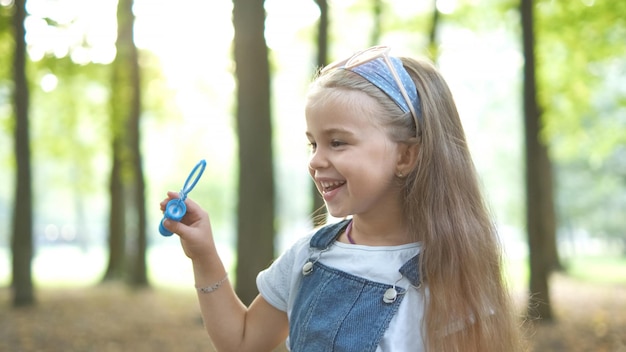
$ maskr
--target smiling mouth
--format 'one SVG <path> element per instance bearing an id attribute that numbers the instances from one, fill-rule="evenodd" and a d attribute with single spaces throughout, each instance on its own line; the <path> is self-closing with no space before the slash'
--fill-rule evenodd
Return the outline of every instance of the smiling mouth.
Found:
<path id="1" fill-rule="evenodd" d="M 343 181 L 334 181 L 332 182 L 321 182 L 320 184 L 322 188 L 322 192 L 325 193 L 331 192 L 332 191 L 342 186 L 347 182 Z"/>

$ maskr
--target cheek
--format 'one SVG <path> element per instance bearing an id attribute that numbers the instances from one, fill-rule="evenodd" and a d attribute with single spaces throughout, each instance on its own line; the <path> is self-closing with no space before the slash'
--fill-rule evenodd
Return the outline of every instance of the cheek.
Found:
<path id="1" fill-rule="evenodd" d="M 372 155 L 373 153 L 369 155 L 370 158 L 366 160 L 355 158 L 349 161 L 350 166 L 347 170 L 354 182 L 369 184 L 375 183 L 376 185 L 387 184 L 394 179 L 395 171 L 395 165 L 389 155 Z"/>

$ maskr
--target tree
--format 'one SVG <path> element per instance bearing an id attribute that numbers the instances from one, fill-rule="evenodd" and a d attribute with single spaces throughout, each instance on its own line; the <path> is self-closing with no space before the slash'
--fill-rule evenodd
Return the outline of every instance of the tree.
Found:
<path id="1" fill-rule="evenodd" d="M 372 13 L 374 22 L 372 26 L 372 30 L 370 36 L 370 43 L 372 46 L 380 44 L 380 40 L 382 35 L 384 7 L 382 0 L 372 0 Z"/>
<path id="2" fill-rule="evenodd" d="M 14 138 L 17 169 L 13 216 L 12 237 L 12 264 L 13 306 L 25 306 L 34 304 L 35 300 L 32 277 L 33 237 L 32 181 L 29 124 L 29 90 L 26 72 L 26 49 L 24 21 L 26 16 L 25 0 L 16 0 L 14 6 L 13 24 L 15 47 L 13 65 L 13 73 L 14 87 L 13 94 L 15 121 Z"/>
<path id="3" fill-rule="evenodd" d="M 111 131 L 112 135 L 111 146 L 112 159 L 111 172 L 109 180 L 109 210 L 108 241 L 109 255 L 107 268 L 104 275 L 103 280 L 106 281 L 122 278 L 124 274 L 125 254 L 125 241 L 126 205 L 124 201 L 124 193 L 122 183 L 122 162 L 121 158 L 122 152 L 122 138 L 116 130 L 117 128 L 115 123 L 111 123 Z"/>
<path id="4" fill-rule="evenodd" d="M 258 272 L 269 264 L 274 256 L 274 227 L 275 205 L 270 98 L 270 80 L 268 51 L 264 35 L 265 21 L 264 0 L 253 1 L 233 0 L 234 48 L 234 58 L 236 66 L 237 98 L 236 119 L 239 144 L 239 166 L 237 236 L 237 293 L 244 303 L 250 303 L 257 294 L 255 279 Z"/>
<path id="5" fill-rule="evenodd" d="M 429 34 L 428 46 L 430 57 L 433 62 L 436 62 L 439 55 L 438 40 L 438 35 L 440 19 L 440 13 L 437 7 L 437 0 L 433 0 L 432 19 Z"/>
<path id="6" fill-rule="evenodd" d="M 327 0 L 315 0 L 320 11 L 320 15 L 318 23 L 317 42 L 317 67 L 320 68 L 324 66 L 328 63 L 328 40 L 329 18 L 329 8 Z M 312 188 L 312 218 L 313 226 L 316 227 L 325 224 L 327 220 L 327 216 L 324 202 L 314 182 L 311 182 Z"/>
<path id="7" fill-rule="evenodd" d="M 143 286 L 148 284 L 145 252 L 147 247 L 146 230 L 145 187 L 140 146 L 141 135 L 139 131 L 141 108 L 140 75 L 138 52 L 133 40 L 134 16 L 132 10 L 133 0 L 121 0 L 118 4 L 118 35 L 116 44 L 117 54 L 112 66 L 113 73 L 110 106 L 111 110 L 112 164 L 110 183 L 109 262 L 104 280 L 127 278 L 132 285 Z"/>
<path id="8" fill-rule="evenodd" d="M 555 238 L 555 214 L 553 196 L 552 169 L 547 146 L 541 135 L 541 113 L 538 105 L 536 91 L 535 62 L 533 20 L 533 0 L 522 0 L 520 7 L 522 22 L 523 50 L 525 59 L 523 89 L 523 103 L 525 134 L 526 184 L 526 212 L 528 237 L 530 270 L 530 303 L 529 316 L 533 318 L 540 318 L 546 321 L 554 320 L 550 304 L 549 275 L 552 269 L 552 262 L 549 249 Z"/>
<path id="9" fill-rule="evenodd" d="M 129 205 L 133 215 L 128 231 L 131 236 L 130 247 L 128 252 L 130 268 L 129 275 L 130 284 L 136 286 L 144 286 L 148 285 L 146 261 L 147 235 L 146 230 L 145 185 L 140 144 L 141 140 L 140 129 L 141 105 L 141 88 L 140 71 L 137 48 L 134 43 L 133 37 L 134 15 L 132 9 L 134 0 L 121 0 L 118 5 L 118 25 L 119 29 L 117 49 L 123 63 L 127 66 L 129 76 L 125 77 L 126 83 L 130 88 L 130 95 L 127 107 L 128 117 L 126 127 L 126 141 L 129 153 L 128 158 L 128 167 L 131 178 L 129 182 Z"/>

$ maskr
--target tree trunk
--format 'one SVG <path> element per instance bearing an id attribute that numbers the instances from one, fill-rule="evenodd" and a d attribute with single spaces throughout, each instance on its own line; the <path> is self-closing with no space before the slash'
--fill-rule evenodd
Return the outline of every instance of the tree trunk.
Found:
<path id="1" fill-rule="evenodd" d="M 552 182 L 552 171 L 547 146 L 541 138 L 541 116 L 536 97 L 536 84 L 533 21 L 533 0 L 522 0 L 520 9 L 522 18 L 523 46 L 525 60 L 524 73 L 524 92 L 523 96 L 525 129 L 527 222 L 530 270 L 530 302 L 528 315 L 534 319 L 553 320 L 549 288 L 549 275 L 552 270 L 548 243 L 555 240 L 555 217 Z"/>
<path id="2" fill-rule="evenodd" d="M 127 116 L 126 143 L 129 151 L 128 168 L 131 177 L 129 181 L 129 209 L 132 215 L 132 222 L 127 222 L 129 239 L 128 253 L 129 275 L 129 283 L 134 286 L 148 286 L 146 259 L 147 240 L 146 227 L 145 184 L 142 165 L 140 125 L 141 109 L 141 95 L 140 72 L 138 57 L 138 51 L 133 41 L 134 15 L 132 11 L 133 0 L 120 0 L 118 6 L 118 39 L 117 44 L 120 61 L 128 71 L 128 76 L 124 77 L 131 93 L 126 102 Z"/>
<path id="3" fill-rule="evenodd" d="M 111 127 L 112 139 L 112 164 L 109 185 L 109 195 L 110 199 L 109 210 L 109 218 L 108 239 L 109 255 L 107 268 L 102 281 L 118 280 L 124 278 L 125 258 L 125 247 L 126 207 L 122 182 L 122 163 L 121 159 L 122 151 L 122 145 L 121 138 L 116 131 L 120 127 L 116 127 L 113 122 Z"/>
<path id="4" fill-rule="evenodd" d="M 329 9 L 327 0 L 315 0 L 320 10 L 320 18 L 318 23 L 317 46 L 317 67 L 324 67 L 328 62 L 328 40 L 329 18 Z M 327 213 L 325 208 L 325 204 L 314 182 L 311 182 L 312 190 L 312 218 L 313 226 L 317 227 L 326 223 L 327 219 Z"/>
<path id="5" fill-rule="evenodd" d="M 13 25 L 15 44 L 14 59 L 13 63 L 15 128 L 14 137 L 17 173 L 14 201 L 12 232 L 12 272 L 13 306 L 29 306 L 35 303 L 34 291 L 32 279 L 33 233 L 31 158 L 30 149 L 29 124 L 29 91 L 26 73 L 26 50 L 24 22 L 26 15 L 25 0 L 16 0 L 14 4 L 15 10 L 13 18 Z"/>
<path id="6" fill-rule="evenodd" d="M 433 0 L 433 11 L 432 16 L 431 29 L 429 35 L 429 40 L 428 45 L 430 57 L 433 62 L 437 62 L 439 54 L 439 50 L 437 40 L 437 36 L 439 27 L 440 17 L 440 13 L 438 9 L 436 4 L 438 0 Z"/>
<path id="7" fill-rule="evenodd" d="M 370 35 L 370 45 L 374 46 L 380 44 L 380 39 L 382 35 L 382 31 L 383 7 L 384 6 L 382 0 L 372 0 L 372 17 L 374 21 L 372 28 L 372 31 Z"/>
<path id="8" fill-rule="evenodd" d="M 147 248 L 146 228 L 145 185 L 140 147 L 140 120 L 141 108 L 140 75 L 138 60 L 138 52 L 133 39 L 134 16 L 132 12 L 133 0 L 120 0 L 118 4 L 118 34 L 116 44 L 117 55 L 112 65 L 111 124 L 113 158 L 110 185 L 110 194 L 109 263 L 104 280 L 127 279 L 132 286 L 147 286 L 146 248 Z"/>
<path id="9" fill-rule="evenodd" d="M 270 107 L 270 85 L 268 51 L 264 36 L 265 13 L 263 0 L 252 1 L 234 0 L 233 14 L 234 34 L 234 57 L 236 65 L 237 93 L 237 108 L 236 117 L 239 142 L 239 160 L 237 266 L 237 293 L 244 303 L 250 303 L 258 293 L 255 279 L 258 272 L 269 265 L 274 256 L 274 228 L 275 204 L 273 166 L 271 116 Z"/>

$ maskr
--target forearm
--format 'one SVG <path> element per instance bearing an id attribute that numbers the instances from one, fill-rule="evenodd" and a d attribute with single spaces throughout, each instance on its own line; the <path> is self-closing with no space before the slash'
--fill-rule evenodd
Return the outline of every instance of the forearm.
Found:
<path id="1" fill-rule="evenodd" d="M 227 279 L 218 288 L 211 292 L 205 293 L 198 290 L 198 300 L 205 328 L 218 351 L 240 351 L 240 347 L 244 340 L 244 331 L 247 308 L 240 300 L 235 293 L 230 281 Z M 221 281 L 227 274 L 223 264 L 217 256 L 211 256 L 213 259 L 198 259 L 193 261 L 193 269 L 196 288 L 205 287 L 210 286 Z"/>
<path id="2" fill-rule="evenodd" d="M 206 330 L 217 350 L 221 352 L 271 351 L 288 337 L 288 321 L 287 314 L 270 305 L 263 297 L 258 296 L 249 307 L 245 306 L 237 296 L 230 281 L 226 280 L 216 288 L 214 284 L 219 282 L 227 275 L 224 266 L 216 255 L 210 257 L 214 260 L 195 260 L 193 266 L 196 283 L 196 287 L 213 287 L 207 293 L 198 291 L 198 298 Z"/>

